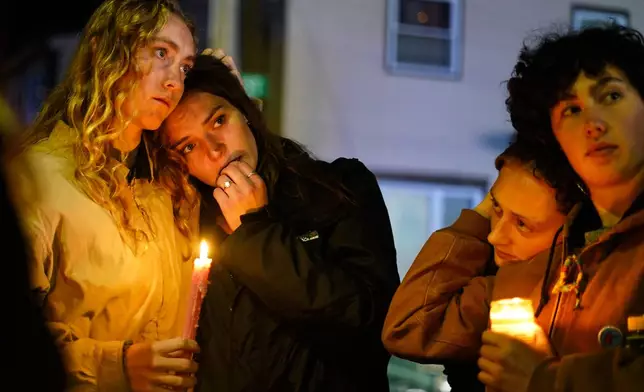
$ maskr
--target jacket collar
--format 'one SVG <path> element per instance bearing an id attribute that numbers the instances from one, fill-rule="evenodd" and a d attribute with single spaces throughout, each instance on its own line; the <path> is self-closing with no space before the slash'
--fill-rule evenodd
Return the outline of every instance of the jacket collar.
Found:
<path id="1" fill-rule="evenodd" d="M 114 159 L 124 164 L 128 171 L 127 177 L 128 183 L 136 179 L 152 181 L 157 177 L 157 169 L 154 163 L 150 147 L 152 135 L 150 131 L 143 131 L 140 145 L 128 154 L 123 154 L 118 150 L 114 148 L 110 149 L 107 154 L 109 158 Z M 52 146 L 61 147 L 71 147 L 77 138 L 78 131 L 72 128 L 62 121 L 59 121 L 54 127 L 48 141 Z"/>

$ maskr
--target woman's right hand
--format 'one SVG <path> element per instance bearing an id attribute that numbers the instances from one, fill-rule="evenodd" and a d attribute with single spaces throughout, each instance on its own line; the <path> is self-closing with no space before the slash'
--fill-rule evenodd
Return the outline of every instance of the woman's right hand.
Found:
<path id="1" fill-rule="evenodd" d="M 176 338 L 160 341 L 134 344 L 127 349 L 125 355 L 125 367 L 132 391 L 152 391 L 185 390 L 193 387 L 196 383 L 195 375 L 198 365 L 192 359 L 192 354 L 199 351 L 198 344 L 193 340 L 181 338 Z"/>

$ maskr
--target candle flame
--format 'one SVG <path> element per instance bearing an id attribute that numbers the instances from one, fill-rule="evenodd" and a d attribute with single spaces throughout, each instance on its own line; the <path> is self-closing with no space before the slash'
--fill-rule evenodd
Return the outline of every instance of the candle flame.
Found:
<path id="1" fill-rule="evenodd" d="M 200 246 L 200 254 L 199 258 L 195 260 L 194 264 L 195 268 L 207 268 L 210 266 L 212 259 L 208 258 L 208 254 L 209 248 L 207 242 L 204 240 L 202 240 Z"/>
<path id="2" fill-rule="evenodd" d="M 207 259 L 208 257 L 208 252 L 209 250 L 207 242 L 204 240 L 202 240 L 200 246 L 200 259 Z"/>

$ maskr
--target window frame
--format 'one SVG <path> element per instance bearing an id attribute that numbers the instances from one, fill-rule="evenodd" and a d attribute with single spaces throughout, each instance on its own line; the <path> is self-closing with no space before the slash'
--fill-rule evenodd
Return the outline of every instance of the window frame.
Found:
<path id="1" fill-rule="evenodd" d="M 387 0 L 387 9 L 385 61 L 385 67 L 390 74 L 404 76 L 411 76 L 445 80 L 461 80 L 463 72 L 464 30 L 464 0 L 420 0 L 425 2 L 444 3 L 451 3 L 452 11 L 450 15 L 450 30 L 430 27 L 404 25 L 399 22 L 400 5 L 402 0 Z M 450 57 L 449 66 L 433 65 L 424 65 L 398 61 L 398 39 L 400 35 L 445 39 L 449 40 L 450 50 Z"/>

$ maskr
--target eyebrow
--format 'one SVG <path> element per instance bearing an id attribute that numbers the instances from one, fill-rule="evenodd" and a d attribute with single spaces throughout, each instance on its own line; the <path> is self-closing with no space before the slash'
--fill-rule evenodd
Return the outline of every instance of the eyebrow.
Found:
<path id="1" fill-rule="evenodd" d="M 610 75 L 606 75 L 599 78 L 596 83 L 589 88 L 591 95 L 596 95 L 596 91 L 604 87 L 608 84 L 613 82 L 624 83 L 624 80 L 618 77 Z M 560 101 L 569 100 L 577 98 L 577 94 L 573 93 L 569 91 L 566 91 L 561 94 Z"/>
<path id="2" fill-rule="evenodd" d="M 602 88 L 608 84 L 614 82 L 623 83 L 625 82 L 621 79 L 617 77 L 609 75 L 607 75 L 600 78 L 595 85 L 593 85 L 590 89 L 592 95 L 595 95 L 597 91 L 598 90 Z"/>
<path id="3" fill-rule="evenodd" d="M 209 123 L 216 114 L 223 108 L 223 104 L 220 104 L 213 107 L 202 123 L 202 127 Z M 188 139 L 189 139 L 189 135 L 186 135 L 181 138 L 177 141 L 171 145 L 171 149 L 175 149 Z"/>
<path id="4" fill-rule="evenodd" d="M 164 43 L 172 48 L 175 52 L 179 53 L 180 49 L 178 44 L 176 42 L 169 38 L 163 37 L 154 37 L 152 42 L 160 42 Z M 195 55 L 187 56 L 185 60 L 193 62 L 195 61 L 196 57 Z"/>
<path id="5" fill-rule="evenodd" d="M 211 121 L 213 117 L 217 114 L 217 112 L 223 108 L 223 105 L 221 104 L 214 106 L 211 110 L 208 115 L 202 123 L 204 126 Z"/>
<path id="6" fill-rule="evenodd" d="M 181 138 L 176 142 L 172 144 L 170 148 L 173 150 L 175 149 L 189 138 L 189 136 L 184 136 Z"/>
<path id="7" fill-rule="evenodd" d="M 536 226 L 541 224 L 541 222 L 533 220 L 533 219 L 523 216 L 512 211 L 511 214 L 519 219 L 527 221 Z M 500 204 L 493 194 L 493 187 L 490 191 L 490 196 L 491 198 L 495 203 L 500 205 Z"/>

